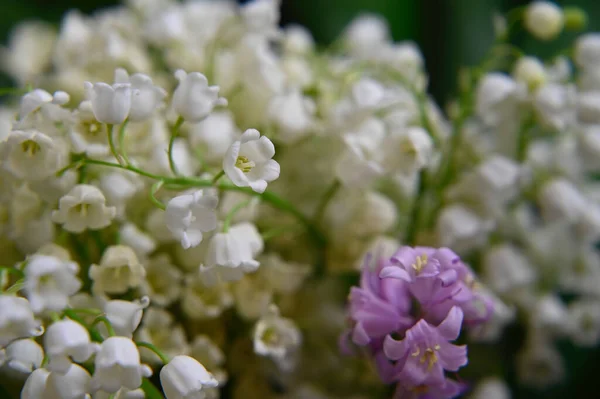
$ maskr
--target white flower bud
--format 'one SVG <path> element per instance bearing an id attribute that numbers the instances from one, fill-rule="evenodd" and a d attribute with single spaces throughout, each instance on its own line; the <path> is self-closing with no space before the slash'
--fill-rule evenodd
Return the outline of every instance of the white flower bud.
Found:
<path id="1" fill-rule="evenodd" d="M 68 372 L 72 365 L 71 357 L 74 362 L 81 363 L 86 361 L 97 351 L 97 344 L 91 343 L 89 333 L 85 327 L 78 323 L 69 319 L 65 319 L 53 323 L 48 327 L 43 337 L 44 347 L 49 360 L 48 369 L 53 372 L 63 374 Z"/>
<path id="2" fill-rule="evenodd" d="M 143 310 L 149 306 L 150 302 L 149 297 L 143 297 L 139 300 L 134 301 L 116 300 L 108 301 L 104 306 L 104 313 L 114 329 L 116 335 L 126 337 L 132 337 L 133 333 L 137 328 L 141 321 L 143 314 Z"/>
<path id="3" fill-rule="evenodd" d="M 145 269 L 139 262 L 135 252 L 129 247 L 121 245 L 117 245 L 108 247 L 103 254 L 99 265 L 93 264 L 89 270 L 89 276 L 94 282 L 93 290 L 96 292 L 102 292 L 110 294 L 119 294 L 124 293 L 130 288 L 134 288 L 139 286 L 145 276 Z"/>
<path id="4" fill-rule="evenodd" d="M 497 292 L 504 293 L 516 288 L 533 283 L 536 278 L 536 273 L 528 259 L 515 247 L 511 245 L 503 245 L 490 248 L 486 253 L 483 262 L 483 278 L 486 283 Z"/>
<path id="5" fill-rule="evenodd" d="M 194 397 L 203 397 L 203 391 L 207 388 L 218 386 L 218 381 L 206 370 L 204 366 L 194 359 L 188 356 L 175 356 L 170 362 L 161 369 L 160 374 L 161 385 L 163 389 L 167 399 L 182 399 Z"/>
<path id="6" fill-rule="evenodd" d="M 5 168 L 18 178 L 27 180 L 36 181 L 45 179 L 57 172 L 60 167 L 64 165 L 65 161 L 64 151 L 59 145 L 57 141 L 46 135 L 35 130 L 22 131 L 16 130 L 10 133 L 6 141 L 0 143 L 0 160 Z"/>
<path id="7" fill-rule="evenodd" d="M 21 391 L 21 399 L 37 399 L 44 398 L 45 390 L 46 392 L 47 381 L 50 374 L 48 370 L 42 368 L 38 368 L 31 373 L 28 377 Z"/>
<path id="8" fill-rule="evenodd" d="M 312 51 L 315 45 L 314 40 L 310 32 L 302 26 L 298 25 L 287 25 L 284 31 L 285 35 L 283 41 L 283 45 L 286 52 L 296 54 L 306 54 Z"/>
<path id="9" fill-rule="evenodd" d="M 56 311 L 60 311 L 67 307 L 69 298 L 71 296 L 78 292 L 82 284 L 77 275 L 79 271 L 79 267 L 77 263 L 70 261 L 64 261 L 56 257 L 36 254 L 27 259 L 27 263 L 24 270 L 25 276 L 25 281 L 24 290 L 34 313 L 39 313 L 45 310 Z"/>
<path id="10" fill-rule="evenodd" d="M 277 179 L 280 173 L 280 165 L 272 159 L 275 153 L 275 148 L 272 142 L 265 136 L 260 136 L 260 133 L 254 129 L 249 129 L 244 132 L 239 140 L 234 142 L 228 150 L 223 160 L 223 169 L 230 180 L 238 187 L 251 187 L 253 191 L 260 193 L 264 192 L 268 183 Z"/>
<path id="11" fill-rule="evenodd" d="M 516 81 L 520 82 L 526 85 L 530 90 L 534 90 L 543 85 L 547 81 L 546 72 L 544 66 L 540 60 L 534 57 L 526 56 L 519 58 L 514 67 L 513 71 L 513 75 Z"/>
<path id="12" fill-rule="evenodd" d="M 43 332 L 40 322 L 34 319 L 34 315 L 31 309 L 29 302 L 25 299 L 20 297 L 7 295 L 0 295 L 0 309 L 3 309 L 0 313 L 0 347 L 3 347 L 15 339 L 41 335 Z"/>
<path id="13" fill-rule="evenodd" d="M 6 365 L 11 369 L 20 373 L 28 374 L 41 366 L 43 360 L 44 354 L 42 347 L 37 342 L 32 339 L 22 339 L 11 342 L 6 348 L 5 358 L 4 360 Z"/>
<path id="14" fill-rule="evenodd" d="M 524 18 L 524 25 L 529 32 L 538 39 L 543 40 L 551 40 L 560 34 L 563 29 L 564 23 L 564 17 L 561 8 L 555 4 L 548 1 L 535 1 L 530 4 L 527 7 Z"/>
<path id="15" fill-rule="evenodd" d="M 120 68 L 115 71 L 115 82 L 119 84 L 130 84 L 131 88 L 131 107 L 129 112 L 128 119 L 134 122 L 146 120 L 150 118 L 154 112 L 161 104 L 167 94 L 164 89 L 154 84 L 149 76 L 141 73 L 136 73 L 130 77 L 125 69 Z"/>
<path id="16" fill-rule="evenodd" d="M 215 229 L 217 225 L 216 209 L 218 202 L 218 198 L 207 191 L 199 190 L 189 194 L 185 194 L 171 199 L 168 203 L 165 212 L 165 219 L 167 227 L 177 239 L 181 241 L 181 246 L 185 249 L 197 246 L 202 240 L 203 236 L 203 232 L 208 232 Z"/>
<path id="17" fill-rule="evenodd" d="M 84 86 L 88 99 L 91 103 L 92 109 L 95 117 L 98 122 L 115 125 L 123 123 L 128 116 L 131 108 L 132 96 L 132 89 L 130 84 L 119 83 L 112 85 L 101 82 L 93 84 L 85 81 Z"/>
<path id="18" fill-rule="evenodd" d="M 172 103 L 174 110 L 188 122 L 195 123 L 199 122 L 210 114 L 215 106 L 227 106 L 227 100 L 218 96 L 219 90 L 219 86 L 208 86 L 208 82 L 206 78 L 203 74 L 197 72 L 187 73 L 182 70 L 175 71 L 175 77 L 178 79 L 179 83 L 173 94 Z"/>
<path id="19" fill-rule="evenodd" d="M 89 399 L 91 390 L 90 387 L 91 377 L 85 368 L 77 364 L 72 364 L 64 374 L 63 373 L 51 372 L 46 382 L 45 398 L 62 399 Z"/>
<path id="20" fill-rule="evenodd" d="M 106 200 L 102 192 L 95 186 L 84 184 L 79 184 L 69 191 L 69 193 L 62 197 L 59 202 L 59 209 L 52 213 L 52 220 L 56 223 L 63 224 L 64 229 L 71 232 L 79 233 L 87 229 L 97 230 L 109 226 L 116 213 L 116 207 L 106 207 Z"/>
<path id="21" fill-rule="evenodd" d="M 140 354 L 138 349 L 134 342 L 129 338 L 123 337 L 108 337 L 101 345 L 95 357 L 95 365 L 94 374 L 91 381 L 91 387 L 95 390 L 100 389 L 107 392 L 115 393 L 122 387 L 132 390 L 140 387 L 142 382 L 142 377 L 148 377 L 152 374 L 152 370 L 148 366 L 140 364 Z"/>
<path id="22" fill-rule="evenodd" d="M 600 62 L 600 33 L 587 33 L 579 36 L 576 42 L 574 52 L 575 50 L 574 58 L 578 66 L 585 69 L 596 69 Z"/>
<path id="23" fill-rule="evenodd" d="M 344 33 L 345 42 L 353 53 L 359 56 L 366 56 L 373 55 L 384 43 L 388 42 L 390 37 L 389 28 L 385 20 L 377 15 L 369 14 L 364 14 L 354 19 L 349 25 Z"/>

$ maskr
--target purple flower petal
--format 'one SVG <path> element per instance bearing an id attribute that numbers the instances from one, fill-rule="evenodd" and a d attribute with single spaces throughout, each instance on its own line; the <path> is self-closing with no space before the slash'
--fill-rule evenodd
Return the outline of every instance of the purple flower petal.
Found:
<path id="1" fill-rule="evenodd" d="M 388 266 L 383 268 L 379 274 L 379 278 L 393 278 L 403 280 L 409 282 L 412 280 L 408 272 L 400 267 L 394 266 Z"/>
<path id="2" fill-rule="evenodd" d="M 457 339 L 459 335 L 462 324 L 463 318 L 463 311 L 459 307 L 455 306 L 451 308 L 446 317 L 439 325 L 436 329 L 439 334 L 445 339 L 451 341 Z"/>

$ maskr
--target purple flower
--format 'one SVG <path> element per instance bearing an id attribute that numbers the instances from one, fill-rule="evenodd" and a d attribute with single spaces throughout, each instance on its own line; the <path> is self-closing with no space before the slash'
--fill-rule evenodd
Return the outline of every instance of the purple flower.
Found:
<path id="1" fill-rule="evenodd" d="M 351 338 L 354 343 L 361 346 L 369 344 L 375 349 L 380 346 L 386 335 L 405 329 L 414 323 L 414 319 L 410 316 L 411 298 L 405 283 L 401 280 L 389 279 L 379 279 L 379 273 L 383 262 L 379 262 L 376 269 L 371 268 L 367 259 L 364 266 L 359 287 L 352 287 L 349 298 L 350 306 L 350 317 L 355 323 L 351 333 Z"/>
<path id="2" fill-rule="evenodd" d="M 436 327 L 421 319 L 407 331 L 404 339 L 398 341 L 389 336 L 384 339 L 383 351 L 388 359 L 397 361 L 401 368 L 397 376 L 398 380 L 408 387 L 418 387 L 423 385 L 432 386 L 439 386 L 445 383 L 445 371 L 455 371 L 468 363 L 466 346 L 458 346 L 447 342 L 457 339 L 460 333 L 463 317 L 463 311 L 458 307 L 453 307 L 443 321 Z"/>

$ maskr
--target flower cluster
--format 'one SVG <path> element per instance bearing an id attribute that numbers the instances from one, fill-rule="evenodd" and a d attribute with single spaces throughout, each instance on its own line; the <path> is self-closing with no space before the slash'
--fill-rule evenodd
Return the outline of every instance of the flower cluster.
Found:
<path id="1" fill-rule="evenodd" d="M 461 261 L 460 257 L 448 248 L 412 247 L 402 246 L 390 258 L 368 259 L 362 270 L 360 286 L 351 288 L 349 299 L 349 315 L 353 325 L 347 337 L 354 346 L 364 347 L 377 366 L 380 377 L 385 383 L 397 383 L 396 397 L 451 398 L 457 396 L 465 388 L 459 383 L 446 377 L 445 372 L 455 372 L 467 363 L 467 350 L 465 345 L 460 346 L 450 343 L 457 339 L 463 327 L 471 328 L 483 324 L 492 314 L 490 295 L 478 287 L 472 270 Z M 351 349 L 347 342 L 341 341 L 347 349 Z"/>

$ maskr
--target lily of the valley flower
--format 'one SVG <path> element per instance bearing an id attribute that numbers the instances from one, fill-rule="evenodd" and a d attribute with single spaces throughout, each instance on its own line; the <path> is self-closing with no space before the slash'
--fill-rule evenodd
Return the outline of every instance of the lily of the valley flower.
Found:
<path id="1" fill-rule="evenodd" d="M 98 265 L 94 264 L 89 268 L 89 277 L 93 280 L 94 284 L 93 289 L 97 292 L 104 293 L 117 294 L 126 292 L 130 288 L 134 288 L 140 285 L 145 275 L 145 269 L 140 263 L 134 251 L 129 247 L 121 245 L 107 247 Z"/>
<path id="2" fill-rule="evenodd" d="M 130 84 L 132 93 L 131 96 L 131 106 L 128 117 L 129 120 L 134 122 L 146 120 L 151 117 L 155 110 L 161 103 L 168 93 L 162 88 L 154 84 L 151 78 L 147 75 L 140 73 L 129 76 L 126 70 L 120 68 L 115 71 L 115 82 L 119 84 Z"/>
<path id="3" fill-rule="evenodd" d="M 251 187 L 255 192 L 260 193 L 264 192 L 268 183 L 277 179 L 280 173 L 280 166 L 276 161 L 272 159 L 275 153 L 275 148 L 272 142 L 267 137 L 263 136 L 255 129 L 248 129 L 242 135 L 240 139 L 232 144 L 226 154 L 223 160 L 223 169 L 229 179 L 238 187 Z"/>
<path id="4" fill-rule="evenodd" d="M 41 366 L 44 356 L 44 352 L 41 346 L 37 342 L 32 339 L 22 339 L 11 342 L 6 348 L 4 355 L 0 349 L 0 365 L 5 364 L 11 369 L 23 373 L 28 374 Z"/>
<path id="5" fill-rule="evenodd" d="M 197 246 L 202 240 L 203 236 L 203 232 L 208 232 L 215 229 L 217 225 L 216 209 L 218 202 L 218 197 L 202 190 L 189 194 L 185 194 L 171 199 L 167 205 L 165 212 L 166 225 L 176 238 L 181 241 L 181 245 L 185 249 Z"/>
<path id="6" fill-rule="evenodd" d="M 187 73 L 182 70 L 177 70 L 174 76 L 178 79 L 179 83 L 173 95 L 172 103 L 174 110 L 188 122 L 195 123 L 199 122 L 210 114 L 216 106 L 227 106 L 227 100 L 218 96 L 219 86 L 208 86 L 208 80 L 204 75 L 198 72 Z"/>
<path id="7" fill-rule="evenodd" d="M 60 199 L 59 204 L 59 209 L 53 212 L 52 218 L 55 223 L 63 224 L 64 229 L 71 232 L 79 233 L 87 229 L 97 230 L 108 226 L 116 214 L 116 207 L 106 207 L 106 200 L 103 193 L 95 186 L 84 184 L 80 184 L 72 188 L 71 191 Z"/>
<path id="8" fill-rule="evenodd" d="M 69 319 L 65 319 L 53 323 L 49 326 L 44 335 L 44 347 L 49 360 L 48 369 L 54 372 L 63 374 L 68 372 L 72 364 L 71 358 L 75 362 L 80 363 L 89 359 L 97 350 L 97 345 L 91 342 L 88 330 L 80 324 Z"/>
<path id="9" fill-rule="evenodd" d="M 218 386 L 218 381 L 208 372 L 204 366 L 194 359 L 188 356 L 181 356 L 176 356 L 166 365 L 160 371 L 160 379 L 162 387 L 167 399 L 171 399 L 200 398 L 204 396 L 202 391 L 208 388 Z"/>
<path id="10" fill-rule="evenodd" d="M 125 83 L 118 83 L 111 85 L 101 82 L 93 84 L 89 82 L 85 82 L 84 87 L 88 98 L 91 102 L 94 115 L 99 122 L 114 125 L 123 123 L 128 116 L 131 108 L 132 91 L 131 84 Z"/>
<path id="11" fill-rule="evenodd" d="M 51 373 L 49 371 L 43 368 L 38 368 L 31 373 L 26 380 L 21 392 L 21 399 L 34 399 L 43 398 L 47 383 L 48 377 Z"/>
<path id="12" fill-rule="evenodd" d="M 72 364 L 68 370 L 64 373 L 52 372 L 50 373 L 46 382 L 45 395 L 41 398 L 74 399 L 88 399 L 89 397 L 91 377 L 87 370 L 78 364 Z"/>
<path id="13" fill-rule="evenodd" d="M 0 295 L 0 309 L 3 309 L 0 313 L 0 347 L 3 347 L 15 339 L 40 335 L 43 331 L 40 326 L 40 322 L 34 319 L 34 315 L 29 303 L 26 299 L 20 297 L 9 295 Z"/>

